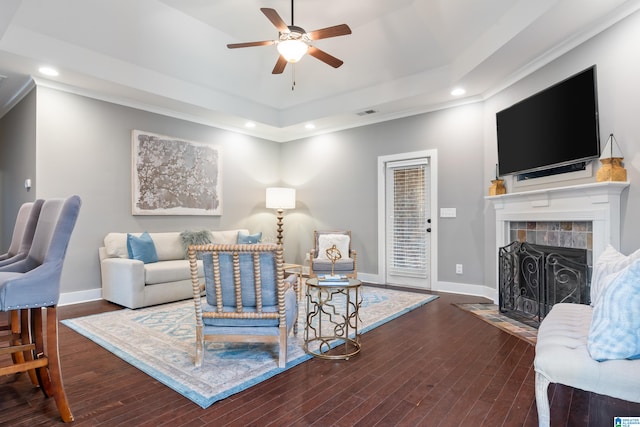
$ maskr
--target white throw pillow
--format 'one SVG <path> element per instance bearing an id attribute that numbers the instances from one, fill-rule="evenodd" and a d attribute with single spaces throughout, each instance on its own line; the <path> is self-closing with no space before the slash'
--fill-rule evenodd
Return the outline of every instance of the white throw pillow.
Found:
<path id="1" fill-rule="evenodd" d="M 609 244 L 600 256 L 594 265 L 592 273 L 590 294 L 591 300 L 591 305 L 594 306 L 600 294 L 604 292 L 606 288 L 612 281 L 612 277 L 606 277 L 619 272 L 631 264 L 637 259 L 640 259 L 640 249 L 628 256 L 626 256 L 618 251 Z"/>
<path id="2" fill-rule="evenodd" d="M 318 259 L 328 259 L 326 252 L 326 250 L 330 248 L 334 245 L 340 252 L 343 259 L 349 258 L 349 247 L 350 237 L 345 234 L 320 234 L 318 238 Z"/>

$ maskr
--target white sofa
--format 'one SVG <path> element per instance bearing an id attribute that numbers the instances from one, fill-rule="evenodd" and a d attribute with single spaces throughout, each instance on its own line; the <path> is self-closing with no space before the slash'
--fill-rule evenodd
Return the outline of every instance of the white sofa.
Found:
<path id="1" fill-rule="evenodd" d="M 548 384 L 556 383 L 633 402 L 640 402 L 640 360 L 610 360 L 603 362 L 598 362 L 591 357 L 587 347 L 588 336 L 593 314 L 593 307 L 581 304 L 560 303 L 555 305 L 542 322 L 538 331 L 534 362 L 537 406 L 539 425 L 546 427 L 550 425 L 550 407 L 548 397 Z"/>
<path id="2" fill-rule="evenodd" d="M 146 264 L 139 260 L 129 259 L 127 247 L 127 233 L 108 233 L 104 239 L 104 246 L 99 248 L 99 254 L 102 284 L 102 297 L 107 300 L 132 309 L 181 300 L 193 297 L 189 263 L 185 256 L 180 232 L 163 232 L 159 233 L 149 233 L 154 243 L 158 258 L 158 262 Z M 211 231 L 214 243 L 231 244 L 237 243 L 238 232 L 248 233 L 248 230 Z M 203 275 L 201 265 L 199 275 Z M 137 236 L 141 233 L 132 233 Z"/>

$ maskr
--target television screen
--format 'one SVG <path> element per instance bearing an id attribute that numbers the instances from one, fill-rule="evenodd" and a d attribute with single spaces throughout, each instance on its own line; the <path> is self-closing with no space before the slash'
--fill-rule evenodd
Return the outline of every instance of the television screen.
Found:
<path id="1" fill-rule="evenodd" d="M 517 174 L 567 165 L 599 157 L 600 148 L 597 100 L 596 70 L 595 65 L 563 81 L 496 113 L 499 175 Z"/>

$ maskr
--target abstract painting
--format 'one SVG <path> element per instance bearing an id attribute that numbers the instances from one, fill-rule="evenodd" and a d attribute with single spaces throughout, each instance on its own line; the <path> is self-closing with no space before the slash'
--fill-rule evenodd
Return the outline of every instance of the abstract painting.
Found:
<path id="1" fill-rule="evenodd" d="M 222 215 L 221 182 L 221 153 L 219 147 L 209 144 L 193 142 L 137 130 L 132 131 L 132 215 Z"/>

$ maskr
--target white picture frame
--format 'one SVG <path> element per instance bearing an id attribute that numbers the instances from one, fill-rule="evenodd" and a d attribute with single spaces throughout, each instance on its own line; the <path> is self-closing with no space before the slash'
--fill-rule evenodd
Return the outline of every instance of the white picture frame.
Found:
<path id="1" fill-rule="evenodd" d="M 221 152 L 220 147 L 210 144 L 195 142 L 133 129 L 132 137 L 132 215 L 200 215 L 213 216 L 222 214 Z"/>

